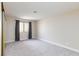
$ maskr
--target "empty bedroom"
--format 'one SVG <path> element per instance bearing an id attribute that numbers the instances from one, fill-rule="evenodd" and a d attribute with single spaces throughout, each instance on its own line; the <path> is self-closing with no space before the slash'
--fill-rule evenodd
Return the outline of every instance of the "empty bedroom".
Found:
<path id="1" fill-rule="evenodd" d="M 2 8 L 3 24 L 3 40 L 2 38 L 3 44 L 2 43 L 3 48 L 3 56 L 79 56 L 79 2 L 2 2 L 2 6 L 3 10 Z"/>

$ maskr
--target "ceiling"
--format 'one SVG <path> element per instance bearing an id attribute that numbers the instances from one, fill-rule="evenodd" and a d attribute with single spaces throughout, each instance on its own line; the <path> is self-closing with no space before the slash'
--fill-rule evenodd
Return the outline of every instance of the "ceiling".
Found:
<path id="1" fill-rule="evenodd" d="M 44 18 L 58 16 L 65 12 L 70 11 L 74 9 L 79 8 L 79 3 L 77 2 L 4 2 L 5 13 L 8 15 L 14 16 L 19 18 L 26 19 L 35 20 L 44 19 Z"/>

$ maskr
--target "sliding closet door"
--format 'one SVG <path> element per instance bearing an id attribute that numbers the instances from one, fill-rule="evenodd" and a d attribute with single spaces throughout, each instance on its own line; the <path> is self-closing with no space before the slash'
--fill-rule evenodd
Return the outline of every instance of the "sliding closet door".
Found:
<path id="1" fill-rule="evenodd" d="M 5 30 L 6 32 L 5 28 L 6 24 L 5 12 L 3 2 L 1 4 L 1 10 L 2 8 L 1 14 L 2 18 L 1 23 L 0 27 L 1 25 L 1 29 L 2 27 L 0 34 L 1 32 L 1 38 L 2 36 L 1 41 L 1 54 L 3 57 L 4 50 L 6 45 L 5 42 L 6 38 L 6 34 Z"/>
<path id="2" fill-rule="evenodd" d="M 2 24 L 1 13 L 2 13 L 1 10 L 1 2 L 0 5 L 0 57 L 1 55 L 1 48 L 2 46 L 1 45 L 2 41 L 1 43 L 2 37 L 2 32 L 1 34 L 2 30 Z"/>

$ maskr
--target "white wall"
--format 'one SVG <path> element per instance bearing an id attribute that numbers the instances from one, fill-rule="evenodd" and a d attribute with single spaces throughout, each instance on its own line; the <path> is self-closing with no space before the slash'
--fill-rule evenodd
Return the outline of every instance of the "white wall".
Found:
<path id="1" fill-rule="evenodd" d="M 32 21 L 32 38 L 36 39 L 37 37 L 37 21 Z"/>
<path id="2" fill-rule="evenodd" d="M 6 26 L 5 25 L 6 32 L 6 43 L 15 41 L 15 19 L 11 17 L 7 16 L 6 17 L 6 22 L 5 20 Z"/>
<path id="3" fill-rule="evenodd" d="M 49 41 L 64 45 L 65 46 L 66 46 L 79 50 L 79 12 L 78 14 L 79 10 L 78 9 L 78 12 L 70 13 L 69 14 L 67 13 L 59 17 L 54 17 L 41 20 L 38 22 L 38 38 L 40 39 Z"/>

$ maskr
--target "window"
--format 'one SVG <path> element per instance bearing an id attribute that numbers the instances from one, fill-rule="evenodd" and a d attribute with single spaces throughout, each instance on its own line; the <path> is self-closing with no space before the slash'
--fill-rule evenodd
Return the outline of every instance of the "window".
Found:
<path id="1" fill-rule="evenodd" d="M 24 32 L 28 32 L 28 25 L 29 27 L 28 23 L 24 23 Z"/>
<path id="2" fill-rule="evenodd" d="M 24 23 L 20 22 L 20 32 L 23 32 L 23 24 Z"/>
<path id="3" fill-rule="evenodd" d="M 20 22 L 20 32 L 28 32 L 28 23 L 22 22 Z"/>

